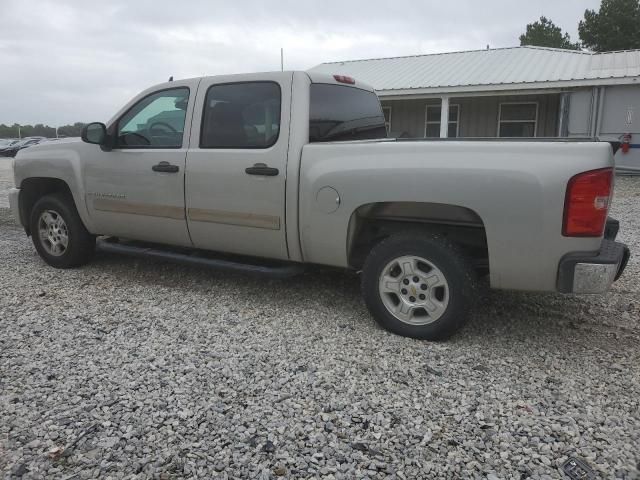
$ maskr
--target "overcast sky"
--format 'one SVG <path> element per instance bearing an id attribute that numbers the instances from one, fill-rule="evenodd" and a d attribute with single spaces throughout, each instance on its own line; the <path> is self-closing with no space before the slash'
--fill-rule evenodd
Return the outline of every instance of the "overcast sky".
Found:
<path id="1" fill-rule="evenodd" d="M 280 69 L 280 47 L 285 48 L 285 69 L 307 69 L 321 62 L 441 52 L 517 45 L 526 25 L 545 14 L 577 40 L 577 25 L 586 8 L 597 8 L 600 0 L 365 0 L 328 0 L 316 1 L 294 0 L 106 0 L 98 2 L 83 0 L 0 0 L 0 123 L 45 123 L 53 126 L 82 121 L 105 121 L 137 92 L 171 77 L 180 78 L 218 74 L 276 70 Z"/>

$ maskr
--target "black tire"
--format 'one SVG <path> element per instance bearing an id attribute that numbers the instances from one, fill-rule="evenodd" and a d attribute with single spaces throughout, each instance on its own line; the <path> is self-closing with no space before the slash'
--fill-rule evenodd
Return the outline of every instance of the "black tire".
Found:
<path id="1" fill-rule="evenodd" d="M 73 268 L 86 264 L 91 258 L 95 250 L 95 237 L 87 231 L 76 209 L 73 199 L 70 195 L 62 193 L 55 193 L 41 197 L 35 204 L 30 215 L 30 230 L 33 243 L 38 253 L 47 264 L 57 268 Z M 48 250 L 47 241 L 42 239 L 39 230 L 40 217 L 44 211 L 52 211 L 58 214 L 66 225 L 66 230 L 68 241 L 63 253 L 59 255 L 53 255 Z"/>
<path id="2" fill-rule="evenodd" d="M 366 259 L 362 272 L 362 291 L 365 302 L 374 319 L 384 328 L 399 335 L 418 339 L 435 340 L 445 340 L 462 327 L 468 318 L 469 312 L 476 298 L 477 286 L 476 275 L 470 263 L 455 245 L 443 238 L 427 234 L 406 233 L 393 235 L 383 240 L 372 249 Z M 396 298 L 399 304 L 402 300 L 402 295 L 393 293 L 382 293 L 379 288 L 381 275 L 389 273 L 388 266 L 400 257 L 419 257 L 426 260 L 439 270 L 446 280 L 446 286 L 440 287 L 444 293 L 432 293 L 447 299 L 446 306 L 440 307 L 439 317 L 430 317 L 427 309 L 419 307 L 412 311 L 419 312 L 422 318 L 413 318 L 408 321 L 423 322 L 431 322 L 419 325 L 408 323 L 396 317 L 384 303 L 393 304 Z M 398 273 L 398 285 L 405 280 L 404 273 Z M 415 302 L 415 295 L 424 293 L 414 287 L 413 292 Z M 422 279 L 431 274 L 420 274 Z M 426 293 L 432 292 L 429 286 Z M 439 305 L 446 305 L 443 300 Z M 411 295 L 411 291 L 403 295 Z"/>

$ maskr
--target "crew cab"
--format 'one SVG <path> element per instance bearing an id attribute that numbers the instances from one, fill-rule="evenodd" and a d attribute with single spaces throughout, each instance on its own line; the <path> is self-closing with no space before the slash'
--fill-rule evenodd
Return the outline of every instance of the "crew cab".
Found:
<path id="1" fill-rule="evenodd" d="M 384 327 L 398 334 L 425 339 L 444 339 L 456 331 L 471 315 L 478 277 L 488 275 L 491 288 L 572 293 L 604 293 L 622 273 L 629 256 L 629 248 L 615 241 L 618 224 L 607 216 L 613 192 L 613 153 L 611 144 L 594 141 L 401 140 L 388 138 L 379 99 L 371 88 L 349 77 L 305 72 L 278 72 L 196 78 L 164 83 L 140 93 L 106 123 L 87 124 L 80 139 L 66 139 L 21 150 L 14 163 L 15 187 L 10 192 L 10 206 L 45 263 L 58 268 L 77 267 L 89 261 L 97 245 L 104 250 L 276 275 L 296 274 L 307 263 L 360 271 L 364 300 L 373 317 Z"/>

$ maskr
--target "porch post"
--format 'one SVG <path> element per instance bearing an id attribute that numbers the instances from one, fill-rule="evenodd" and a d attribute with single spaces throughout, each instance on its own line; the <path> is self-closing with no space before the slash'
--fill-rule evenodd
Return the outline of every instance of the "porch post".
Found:
<path id="1" fill-rule="evenodd" d="M 557 137 L 567 137 L 567 124 L 569 109 L 569 104 L 568 106 L 569 98 L 569 93 L 565 92 L 560 94 L 560 99 L 558 121 L 558 128 Z"/>
<path id="2" fill-rule="evenodd" d="M 441 99 L 441 108 L 440 131 L 440 138 L 447 138 L 448 136 L 449 107 L 449 97 L 444 95 Z"/>

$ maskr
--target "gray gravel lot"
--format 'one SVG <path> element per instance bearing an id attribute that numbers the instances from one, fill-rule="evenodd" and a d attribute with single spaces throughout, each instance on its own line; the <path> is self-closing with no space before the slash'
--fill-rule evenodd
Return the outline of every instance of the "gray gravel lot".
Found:
<path id="1" fill-rule="evenodd" d="M 636 255 L 610 295 L 586 297 L 499 292 L 487 292 L 469 326 L 447 343 L 429 343 L 394 336 L 378 328 L 363 307 L 356 275 L 317 269 L 295 279 L 277 281 L 103 254 L 83 269 L 62 271 L 45 266 L 6 209 L 0 208 L 0 470 L 8 478 L 268 478 L 563 478 L 558 467 L 571 455 L 585 459 L 602 478 L 640 478 L 640 264 Z M 640 253 L 640 179 L 620 178 L 613 213 L 623 222 L 620 238 Z M 0 171 L 0 190 L 9 183 Z"/>

